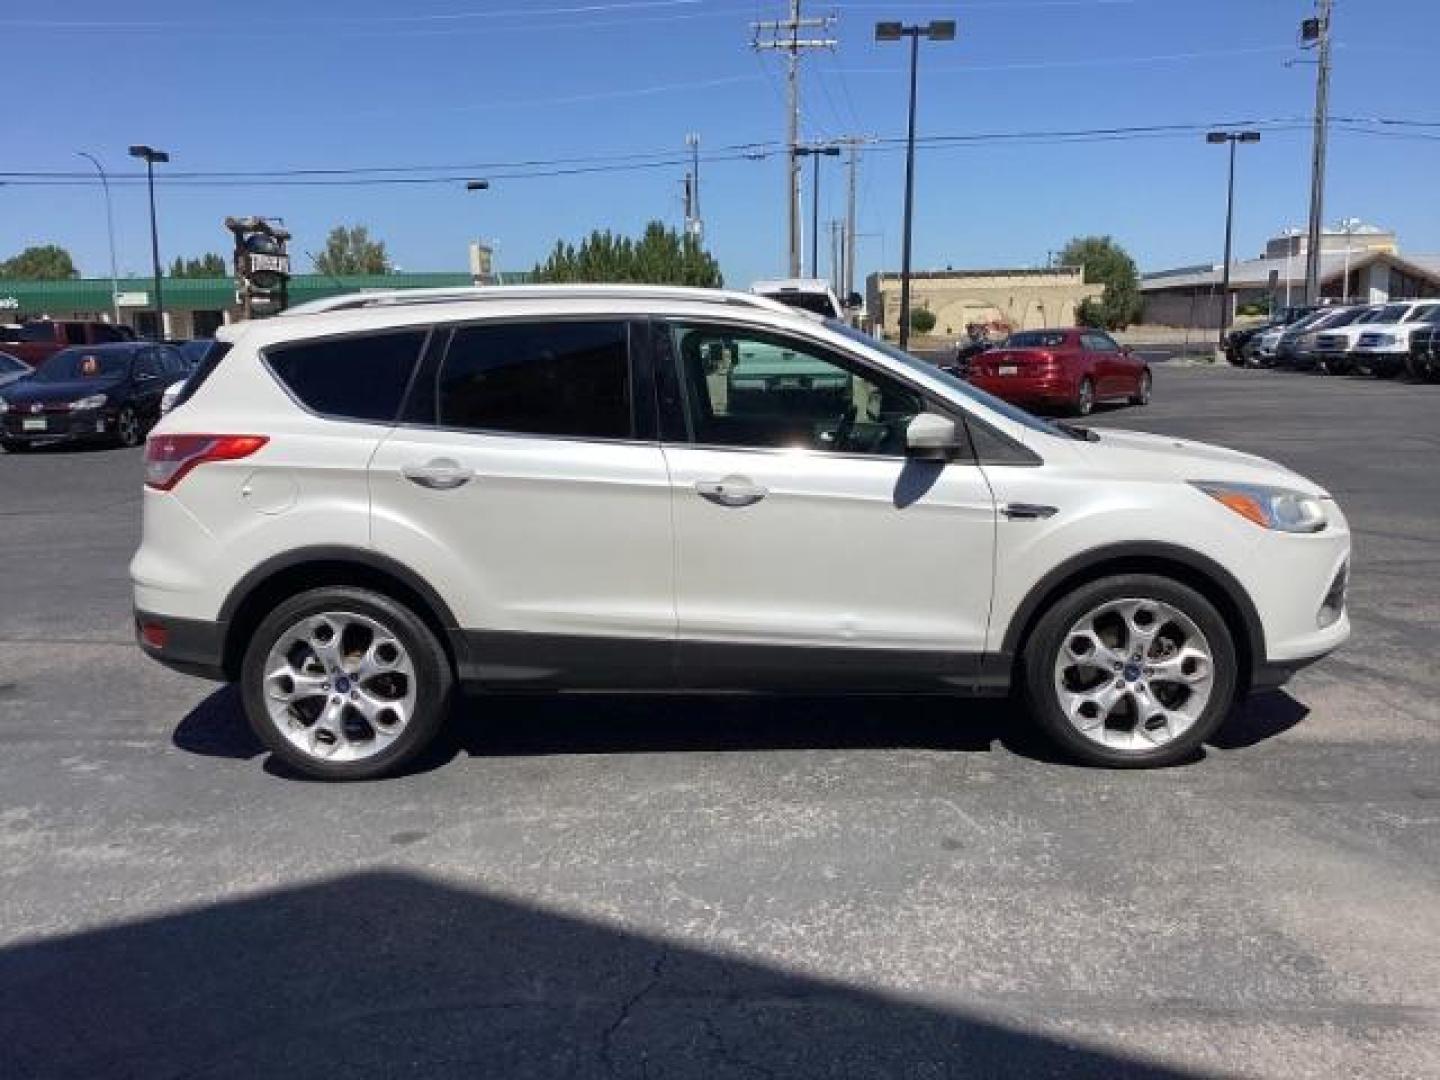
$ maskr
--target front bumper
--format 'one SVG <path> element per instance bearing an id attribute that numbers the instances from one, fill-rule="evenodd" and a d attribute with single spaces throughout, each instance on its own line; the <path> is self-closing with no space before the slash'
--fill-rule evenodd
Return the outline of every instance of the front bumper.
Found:
<path id="1" fill-rule="evenodd" d="M 37 443 L 104 438 L 114 435 L 116 424 L 116 415 L 112 410 L 90 409 L 66 412 L 50 412 L 35 414 L 12 410 L 0 417 L 0 437 L 11 442 Z"/>

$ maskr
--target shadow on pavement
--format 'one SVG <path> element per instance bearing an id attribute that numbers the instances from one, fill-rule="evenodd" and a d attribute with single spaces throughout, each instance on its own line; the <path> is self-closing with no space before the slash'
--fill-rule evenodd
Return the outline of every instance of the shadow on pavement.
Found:
<path id="1" fill-rule="evenodd" d="M 481 757 L 686 751 L 737 752 L 807 749 L 924 749 L 987 753 L 998 743 L 1017 754 L 1046 762 L 1059 762 L 1042 736 L 1005 700 L 880 695 L 844 697 L 652 694 L 636 695 L 584 694 L 503 695 L 462 697 L 437 744 L 406 771 L 423 772 L 443 765 L 459 753 Z M 180 721 L 171 738 L 177 748 L 206 757 L 249 759 L 267 752 L 246 721 L 237 690 L 227 685 L 208 696 Z M 266 769 L 291 779 L 296 775 L 272 758 Z"/>
<path id="2" fill-rule="evenodd" d="M 1240 749 L 1250 747 L 1288 731 L 1306 718 L 1310 710 L 1284 690 L 1257 693 L 1241 701 L 1209 741 L 1209 745 L 1222 750 Z"/>
<path id="3" fill-rule="evenodd" d="M 0 950 L 0 979 L 7 1001 L 0 1013 L 0 1075 L 11 1078 L 335 1076 L 654 1077 L 910 1077 L 915 1076 L 1180 1077 L 1182 1072 L 1026 1031 L 1023 1022 L 909 1004 L 889 996 L 683 947 L 403 873 L 373 872 L 223 902 L 203 908 Z"/>
<path id="4" fill-rule="evenodd" d="M 461 753 L 477 757 L 660 752 L 755 752 L 814 749 L 886 750 L 911 749 L 982 753 L 1000 746 L 1020 756 L 1050 764 L 1067 763 L 1015 705 L 1006 700 L 916 696 L 855 695 L 829 698 L 812 696 L 536 694 L 462 697 L 439 740 L 405 771 L 409 775 L 439 768 Z M 227 685 L 213 692 L 180 721 L 171 738 L 177 748 L 202 756 L 248 760 L 266 752 L 246 721 L 236 688 Z M 1286 732 L 1308 716 L 1308 708 L 1281 690 L 1244 699 L 1206 745 L 1225 751 L 1249 747 Z M 304 779 L 272 757 L 265 764 L 268 772 L 289 779 Z"/>

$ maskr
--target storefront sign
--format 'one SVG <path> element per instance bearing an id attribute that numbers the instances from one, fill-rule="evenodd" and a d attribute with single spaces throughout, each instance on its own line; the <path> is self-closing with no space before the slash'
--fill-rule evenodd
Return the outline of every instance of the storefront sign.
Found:
<path id="1" fill-rule="evenodd" d="M 11 296 L 0 296 L 0 310 L 14 311 L 20 309 L 20 303 L 17 297 Z"/>
<path id="2" fill-rule="evenodd" d="M 132 308 L 149 306 L 150 302 L 148 291 L 121 291 L 116 294 L 116 302 L 119 307 L 128 307 Z"/>

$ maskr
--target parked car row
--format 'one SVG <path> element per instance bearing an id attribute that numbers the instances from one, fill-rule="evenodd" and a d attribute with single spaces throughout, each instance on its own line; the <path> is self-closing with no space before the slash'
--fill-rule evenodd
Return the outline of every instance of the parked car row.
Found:
<path id="1" fill-rule="evenodd" d="M 941 365 L 945 370 L 1010 403 L 1046 411 L 1063 411 L 1082 416 L 1089 415 L 1097 403 L 1120 400 L 1136 406 L 1149 403 L 1153 380 L 1147 363 L 1127 346 L 1120 345 L 1102 331 L 1086 328 L 1058 328 L 1014 332 L 997 345 L 973 355 L 962 347 L 950 361 Z"/>
<path id="2" fill-rule="evenodd" d="M 1233 363 L 1246 366 L 1283 367 L 1332 374 L 1366 373 L 1387 378 L 1406 373 L 1415 378 L 1434 379 L 1440 376 L 1440 357 L 1436 353 L 1434 329 L 1440 324 L 1440 299 L 1418 299 L 1372 304 L 1335 305 L 1313 309 L 1290 322 L 1279 322 L 1230 334 L 1225 345 Z"/>
<path id="3" fill-rule="evenodd" d="M 61 348 L 32 368 L 7 352 L 0 352 L 0 449 L 17 454 L 39 445 L 75 441 L 111 441 L 127 447 L 139 446 L 162 413 L 162 400 L 171 387 L 181 385 L 198 366 L 214 343 L 209 341 L 181 342 L 116 341 Z"/>

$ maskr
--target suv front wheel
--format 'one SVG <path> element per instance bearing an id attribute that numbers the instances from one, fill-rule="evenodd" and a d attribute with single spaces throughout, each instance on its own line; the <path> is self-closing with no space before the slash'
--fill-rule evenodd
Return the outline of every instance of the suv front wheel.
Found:
<path id="1" fill-rule="evenodd" d="M 306 591 L 282 603 L 264 619 L 249 642 L 242 664 L 242 697 L 249 722 L 262 741 L 287 764 L 306 775 L 335 780 L 364 779 L 395 771 L 430 743 L 449 710 L 453 681 L 450 663 L 434 632 L 409 609 L 386 596 L 360 588 L 328 587 Z"/>
<path id="2" fill-rule="evenodd" d="M 1083 585 L 1054 604 L 1039 620 L 1023 653 L 1023 686 L 1032 713 L 1047 734 L 1073 757 L 1085 763 L 1114 767 L 1158 767 L 1188 759 L 1227 715 L 1237 686 L 1237 656 L 1230 630 L 1212 604 L 1195 590 L 1168 578 L 1137 574 L 1109 577 Z"/>

